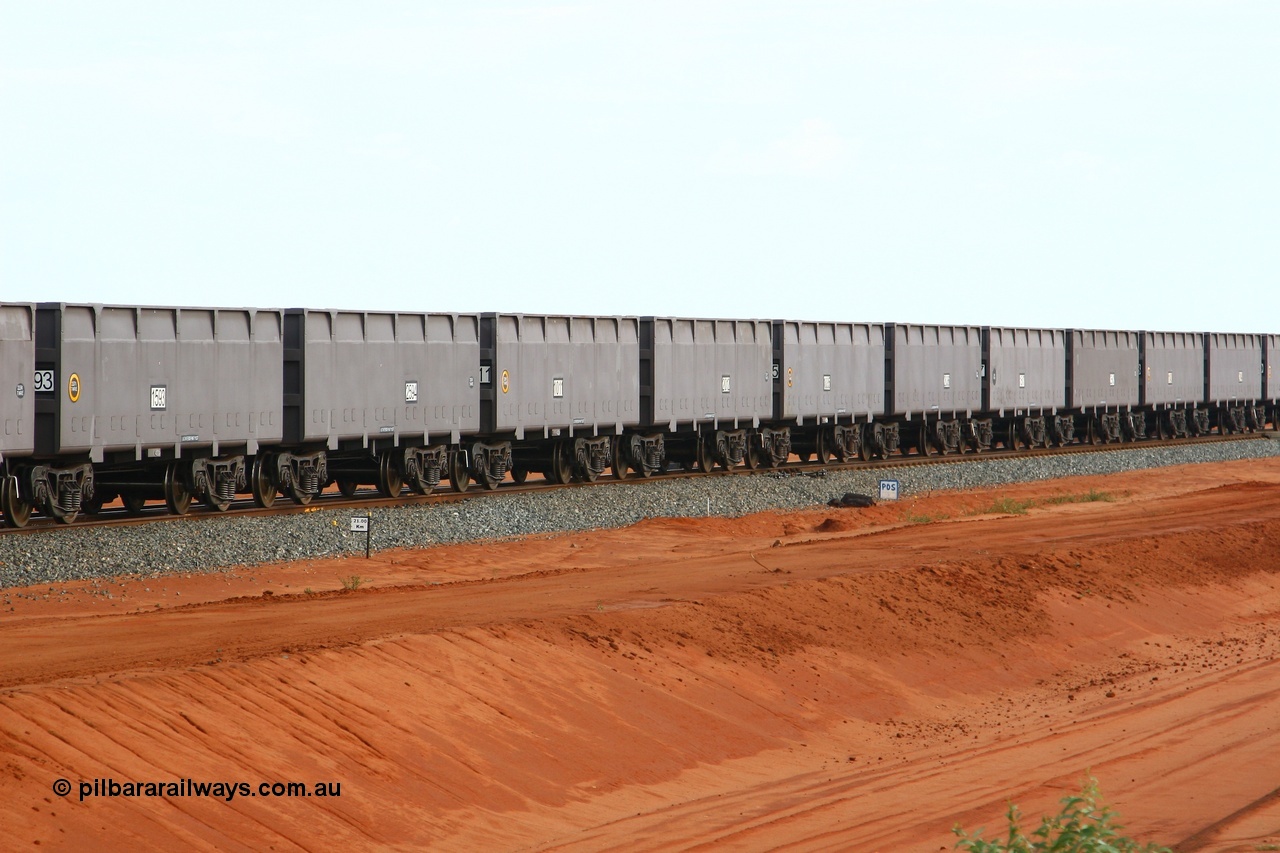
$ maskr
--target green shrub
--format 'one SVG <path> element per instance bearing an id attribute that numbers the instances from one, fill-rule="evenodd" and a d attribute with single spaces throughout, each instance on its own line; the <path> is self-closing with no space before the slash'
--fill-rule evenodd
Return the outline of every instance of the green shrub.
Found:
<path id="1" fill-rule="evenodd" d="M 349 576 L 340 578 L 341 583 L 344 590 L 356 590 L 363 584 L 364 580 L 360 575 L 351 575 Z"/>
<path id="2" fill-rule="evenodd" d="M 1021 829 L 1022 817 L 1016 805 L 1010 804 L 1007 812 L 1008 826 L 1007 837 L 1000 841 L 988 841 L 981 838 L 981 829 L 971 836 L 958 825 L 952 831 L 961 839 L 955 847 L 974 853 L 1170 853 L 1170 849 L 1150 843 L 1144 846 L 1118 833 L 1124 827 L 1115 822 L 1118 816 L 1109 807 L 1101 805 L 1097 780 L 1091 776 L 1085 780 L 1081 794 L 1066 797 L 1061 800 L 1063 808 L 1055 817 L 1042 817 L 1040 826 L 1028 836 Z"/>

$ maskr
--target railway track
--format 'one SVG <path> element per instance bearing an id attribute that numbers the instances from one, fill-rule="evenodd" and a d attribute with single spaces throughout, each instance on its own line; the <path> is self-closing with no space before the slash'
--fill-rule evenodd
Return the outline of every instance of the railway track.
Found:
<path id="1" fill-rule="evenodd" d="M 1238 434 L 1203 436 L 1162 441 L 1148 440 L 1139 443 L 1077 444 L 1057 447 L 974 453 L 923 456 L 917 452 L 877 460 L 825 463 L 793 460 L 781 468 L 716 470 L 708 474 L 674 469 L 651 478 L 630 477 L 620 481 L 609 475 L 596 481 L 561 484 L 539 481 L 518 484 L 508 480 L 494 490 L 472 488 L 460 494 L 444 484 L 425 496 L 406 491 L 396 498 L 381 497 L 373 488 L 360 490 L 352 498 L 345 497 L 332 487 L 304 507 L 285 500 L 270 508 L 257 507 L 250 498 L 238 499 L 224 512 L 213 511 L 194 504 L 192 512 L 182 516 L 171 515 L 159 501 L 133 516 L 120 505 L 104 507 L 97 515 L 83 517 L 73 525 L 60 524 L 49 518 L 35 516 L 26 528 L 0 528 L 0 535 L 38 535 L 57 530 L 79 530 L 95 527 L 125 526 L 161 522 L 198 522 L 209 519 L 242 516 L 268 517 L 310 513 L 325 510 L 356 510 L 436 503 L 455 503 L 494 495 L 545 494 L 557 490 L 605 484 L 632 485 L 679 478 L 798 475 L 815 475 L 826 470 L 873 470 L 943 464 L 960 464 L 992 460 L 1030 458 L 1131 450 L 1145 450 L 1264 439 L 1280 439 L 1280 432 L 1270 431 Z"/>

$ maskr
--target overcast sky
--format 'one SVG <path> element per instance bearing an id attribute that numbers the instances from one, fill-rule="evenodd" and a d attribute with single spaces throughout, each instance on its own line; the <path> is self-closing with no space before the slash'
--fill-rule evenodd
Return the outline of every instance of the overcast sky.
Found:
<path id="1" fill-rule="evenodd" d="M 0 298 L 12 300 L 644 314 L 1280 332 L 1280 2 L 628 2 L 540 3 L 438 2 L 0 2 Z"/>

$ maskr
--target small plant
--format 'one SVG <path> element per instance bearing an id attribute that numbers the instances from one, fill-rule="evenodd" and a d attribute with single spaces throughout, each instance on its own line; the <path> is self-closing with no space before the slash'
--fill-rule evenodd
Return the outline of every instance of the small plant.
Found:
<path id="1" fill-rule="evenodd" d="M 361 576 L 355 574 L 344 577 L 340 577 L 341 584 L 343 589 L 353 591 L 358 589 L 363 584 L 364 580 Z"/>
<path id="2" fill-rule="evenodd" d="M 1172 853 L 1168 848 L 1149 843 L 1144 845 L 1120 835 L 1121 825 L 1116 822 L 1118 815 L 1108 807 L 1100 804 L 1100 793 L 1096 779 L 1091 776 L 1085 780 L 1081 794 L 1065 797 L 1061 801 L 1063 808 L 1055 817 L 1042 817 L 1039 828 L 1027 835 L 1021 829 L 1022 816 L 1017 806 L 1011 803 L 1007 811 L 1008 827 L 1007 837 L 999 842 L 981 839 L 981 829 L 971 836 L 958 825 L 952 830 L 960 839 L 955 847 L 974 853 Z"/>
<path id="3" fill-rule="evenodd" d="M 1079 494 L 1063 495 L 1054 496 L 1045 500 L 1045 503 L 1056 505 L 1071 503 L 1094 502 L 1114 502 L 1115 497 L 1111 492 L 1100 491 L 1096 489 L 1090 489 L 1088 492 Z"/>
<path id="4" fill-rule="evenodd" d="M 927 524 L 947 519 L 949 517 L 945 514 L 930 515 L 928 514 L 917 514 L 909 511 L 902 516 L 906 522 L 910 524 Z"/>
<path id="5" fill-rule="evenodd" d="M 1021 500 L 1005 497 L 996 500 L 985 512 L 991 514 L 1002 514 L 1025 515 L 1030 507 L 1034 506 L 1036 502 L 1034 499 Z"/>
<path id="6" fill-rule="evenodd" d="M 308 587 L 304 589 L 304 593 L 308 595 L 310 595 L 314 594 L 314 592 L 312 588 Z"/>

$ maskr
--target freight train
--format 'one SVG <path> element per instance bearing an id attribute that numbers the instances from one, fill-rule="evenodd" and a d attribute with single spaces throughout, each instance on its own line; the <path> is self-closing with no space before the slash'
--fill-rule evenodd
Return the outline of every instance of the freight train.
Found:
<path id="1" fill-rule="evenodd" d="M 132 514 L 154 500 L 181 516 L 195 500 L 217 512 L 244 494 L 266 508 L 282 496 L 305 505 L 332 483 L 348 496 L 368 484 L 387 497 L 431 491 L 445 479 L 459 492 L 475 481 L 487 489 L 536 473 L 555 483 L 655 475 L 671 470 L 782 466 L 791 458 L 848 461 L 904 454 L 959 454 L 1083 442 L 1104 443 L 1263 429 L 1275 421 L 1280 392 L 1280 335 L 1094 330 L 748 319 L 406 312 L 5 303 L 0 305 L 0 507 L 7 526 L 22 527 L 34 511 L 67 523 L 118 498 Z"/>

